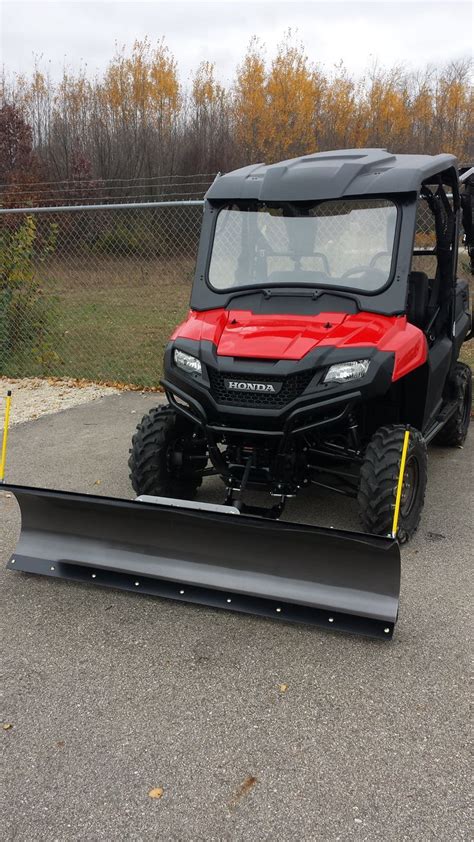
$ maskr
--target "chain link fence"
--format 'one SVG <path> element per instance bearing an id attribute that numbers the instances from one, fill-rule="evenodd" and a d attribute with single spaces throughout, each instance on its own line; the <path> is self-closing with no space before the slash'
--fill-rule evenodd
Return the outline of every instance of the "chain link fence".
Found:
<path id="1" fill-rule="evenodd" d="M 17 377 L 38 375 L 125 383 L 147 386 L 157 385 L 161 372 L 163 350 L 171 332 L 187 312 L 202 215 L 202 200 L 181 202 L 27 210 L 26 214 L 0 211 L 0 364 L 0 373 Z"/>
<path id="2" fill-rule="evenodd" d="M 0 374 L 13 377 L 44 376 L 156 386 L 161 373 L 163 351 L 170 334 L 187 312 L 202 215 L 202 200 L 158 203 L 50 208 L 33 208 L 23 211 L 0 210 Z M 433 246 L 433 220 L 429 208 L 421 206 L 416 245 L 427 247 Z"/>

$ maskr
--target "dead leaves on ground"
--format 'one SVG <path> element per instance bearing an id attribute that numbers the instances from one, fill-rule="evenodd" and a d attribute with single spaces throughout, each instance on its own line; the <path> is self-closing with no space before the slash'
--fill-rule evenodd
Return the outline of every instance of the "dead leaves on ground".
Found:
<path id="1" fill-rule="evenodd" d="M 161 787 L 154 787 L 149 790 L 148 795 L 150 798 L 155 799 L 161 799 L 164 793 L 164 789 Z"/>
<path id="2" fill-rule="evenodd" d="M 83 378 L 63 378 L 50 376 L 43 379 L 51 385 L 72 387 L 80 389 L 92 386 L 97 386 L 113 388 L 122 391 L 151 392 L 163 392 L 162 386 L 142 386 L 135 384 L 112 380 L 104 380 L 96 381 Z"/>
<path id="3" fill-rule="evenodd" d="M 30 388 L 38 388 L 44 383 L 55 386 L 80 389 L 95 386 L 114 388 L 120 391 L 132 391 L 144 393 L 163 393 L 163 387 L 159 386 L 145 386 L 113 380 L 104 380 L 96 381 L 83 378 L 64 378 L 51 376 L 30 378 L 8 378 L 0 376 L 0 382 L 6 382 L 15 384 L 16 388 L 23 388 L 24 380 L 28 379 Z"/>
<path id="4" fill-rule="evenodd" d="M 237 790 L 229 804 L 229 809 L 234 810 L 243 797 L 245 797 L 253 788 L 258 782 L 258 779 L 254 776 L 248 776 L 243 782 Z"/>
<path id="5" fill-rule="evenodd" d="M 238 788 L 228 805 L 230 810 L 234 810 L 242 799 L 244 797 L 249 793 L 258 782 L 257 776 L 249 775 Z M 160 800 L 164 795 L 164 788 L 160 786 L 151 788 L 148 792 L 149 799 Z"/>

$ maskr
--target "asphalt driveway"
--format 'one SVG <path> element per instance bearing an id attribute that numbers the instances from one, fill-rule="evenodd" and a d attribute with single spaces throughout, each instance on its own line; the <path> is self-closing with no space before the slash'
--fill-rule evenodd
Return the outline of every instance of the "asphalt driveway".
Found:
<path id="1" fill-rule="evenodd" d="M 383 643 L 315 629 L 5 571 L 20 528 L 16 500 L 0 494 L 0 591 L 2 650 L 2 703 L 1 839 L 18 840 L 267 840 L 468 840 L 468 641 L 470 629 L 469 568 L 472 561 L 473 433 L 465 450 L 431 448 L 429 485 L 423 522 L 415 541 L 402 552 L 403 581 L 400 617 L 393 642 Z M 131 497 L 126 465 L 130 436 L 141 413 L 153 404 L 154 396 L 126 392 L 12 428 L 7 476 L 9 482 Z M 357 526 L 354 503 L 313 490 L 293 503 L 286 513 L 291 519 L 350 527 Z M 207 480 L 200 496 L 218 502 L 223 498 L 217 480 Z"/>

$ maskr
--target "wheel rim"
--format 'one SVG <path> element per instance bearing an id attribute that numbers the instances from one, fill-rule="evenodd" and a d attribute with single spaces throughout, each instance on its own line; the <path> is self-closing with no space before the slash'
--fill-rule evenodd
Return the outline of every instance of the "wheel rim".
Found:
<path id="1" fill-rule="evenodd" d="M 408 458 L 405 469 L 400 502 L 400 513 L 404 519 L 410 514 L 417 496 L 419 487 L 419 467 L 416 457 L 412 456 Z"/>

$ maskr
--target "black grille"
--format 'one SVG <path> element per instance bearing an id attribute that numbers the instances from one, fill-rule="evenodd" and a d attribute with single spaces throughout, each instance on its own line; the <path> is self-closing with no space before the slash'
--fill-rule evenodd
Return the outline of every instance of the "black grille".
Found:
<path id="1" fill-rule="evenodd" d="M 310 382 L 314 374 L 313 370 L 290 375 L 286 378 L 275 376 L 262 375 L 261 378 L 242 373 L 223 374 L 212 369 L 208 370 L 210 379 L 212 395 L 217 403 L 235 406 L 246 406 L 258 408 L 269 408 L 276 409 L 281 408 L 301 395 Z M 267 392 L 237 391 L 226 389 L 225 381 L 230 379 L 250 383 L 281 383 L 281 389 L 276 393 Z"/>

